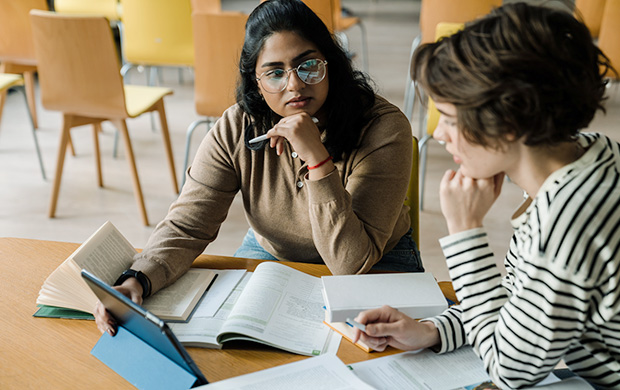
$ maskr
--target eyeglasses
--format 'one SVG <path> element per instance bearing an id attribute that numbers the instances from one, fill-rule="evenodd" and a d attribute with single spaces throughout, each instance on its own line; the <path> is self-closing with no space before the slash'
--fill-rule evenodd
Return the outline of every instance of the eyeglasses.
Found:
<path id="1" fill-rule="evenodd" d="M 309 85 L 314 85 L 319 83 L 325 78 L 327 61 L 319 59 L 310 59 L 303 62 L 296 67 L 287 70 L 281 69 L 274 69 L 264 72 L 256 79 L 261 85 L 264 90 L 269 93 L 278 93 L 284 90 L 288 84 L 290 72 L 295 71 L 300 80 Z"/>

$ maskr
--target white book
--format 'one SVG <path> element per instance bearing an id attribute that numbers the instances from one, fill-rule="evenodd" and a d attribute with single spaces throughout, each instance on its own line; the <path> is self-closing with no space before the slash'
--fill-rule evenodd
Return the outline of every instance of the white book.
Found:
<path id="1" fill-rule="evenodd" d="M 384 274 L 322 276 L 324 302 L 325 306 L 325 322 L 345 322 L 347 318 L 354 318 L 362 311 L 387 305 L 391 306 L 413 318 L 424 318 L 440 314 L 449 306 L 438 284 L 431 273 L 388 273 Z"/>
<path id="2" fill-rule="evenodd" d="M 80 275 L 84 268 L 111 286 L 125 270 L 131 267 L 136 250 L 118 230 L 109 221 L 105 223 L 57 268 L 50 274 L 41 287 L 37 300 L 37 304 L 46 306 L 52 311 L 56 308 L 66 308 L 92 314 L 98 299 Z M 201 297 L 212 282 L 216 275 L 212 270 L 192 268 L 172 285 L 161 290 L 144 300 L 143 306 L 162 319 L 167 320 L 186 321 Z"/>

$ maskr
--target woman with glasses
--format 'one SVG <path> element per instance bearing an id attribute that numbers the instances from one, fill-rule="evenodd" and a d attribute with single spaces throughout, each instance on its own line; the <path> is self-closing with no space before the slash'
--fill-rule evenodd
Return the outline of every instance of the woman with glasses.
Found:
<path id="1" fill-rule="evenodd" d="M 227 110 L 205 137 L 187 174 L 186 184 L 164 220 L 156 228 L 143 251 L 134 258 L 132 277 L 126 278 L 118 289 L 138 300 L 174 282 L 216 237 L 235 195 L 240 191 L 250 229 L 235 256 L 240 257 L 326 264 L 333 274 L 365 273 L 372 269 L 403 271 L 424 271 L 416 245 L 411 236 L 408 208 L 404 204 L 412 163 L 412 136 L 409 122 L 397 108 L 375 94 L 365 75 L 353 69 L 350 60 L 317 16 L 299 0 L 269 0 L 258 6 L 249 16 L 240 62 L 240 80 L 237 91 L 237 104 Z M 102 331 L 114 331 L 105 312 L 100 306 L 97 323 Z"/>

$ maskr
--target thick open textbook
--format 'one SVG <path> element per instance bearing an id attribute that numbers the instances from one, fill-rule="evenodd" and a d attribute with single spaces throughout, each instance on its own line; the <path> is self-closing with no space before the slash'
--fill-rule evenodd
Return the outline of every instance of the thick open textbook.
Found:
<path id="1" fill-rule="evenodd" d="M 438 284 L 431 273 L 388 273 L 386 274 L 345 275 L 326 276 L 322 277 L 324 299 L 326 308 L 325 317 L 326 322 L 344 322 L 348 318 L 355 318 L 361 311 L 388 305 L 393 307 L 413 318 L 424 318 L 440 314 L 449 306 Z"/>
<path id="2" fill-rule="evenodd" d="M 54 271 L 47 278 L 40 289 L 36 304 L 45 305 L 44 309 L 49 311 L 49 307 L 73 309 L 92 314 L 98 299 L 81 277 L 80 272 L 85 269 L 98 277 L 109 285 L 113 285 L 121 274 L 132 265 L 134 256 L 137 252 L 125 238 L 110 222 L 106 222 Z M 192 268 L 172 285 L 159 291 L 144 301 L 143 306 L 162 319 L 169 320 L 185 321 L 215 277 L 215 273 L 211 270 Z"/>
<path id="3" fill-rule="evenodd" d="M 250 340 L 302 355 L 320 355 L 326 352 L 336 337 L 339 343 L 340 337 L 323 324 L 324 313 L 320 279 L 276 262 L 264 262 L 259 265 L 253 273 L 246 273 L 239 283 L 214 315 L 202 314 L 202 305 L 208 304 L 208 299 L 198 305 L 195 312 L 187 323 L 174 323 L 169 325 L 183 345 L 210 348 L 221 348 L 222 344 L 230 340 Z"/>

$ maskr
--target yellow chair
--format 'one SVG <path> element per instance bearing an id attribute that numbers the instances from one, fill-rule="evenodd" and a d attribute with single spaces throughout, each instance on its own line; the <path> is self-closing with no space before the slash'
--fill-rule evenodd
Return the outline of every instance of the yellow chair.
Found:
<path id="1" fill-rule="evenodd" d="M 418 250 L 420 246 L 419 235 L 419 180 L 419 163 L 418 140 L 413 136 L 413 153 L 411 174 L 407 193 L 407 197 L 404 203 L 409 207 L 410 225 L 412 229 L 412 237 L 418 246 Z"/>
<path id="2" fill-rule="evenodd" d="M 194 52 L 193 43 L 190 0 L 122 0 L 122 47 L 124 63 L 121 72 L 124 77 L 133 66 L 142 66 L 151 70 L 148 82 L 150 86 L 155 84 L 155 67 L 169 66 L 174 67 L 192 67 L 194 63 Z"/>
<path id="3" fill-rule="evenodd" d="M 39 162 L 41 172 L 44 180 L 46 180 L 46 176 L 41 154 L 32 116 L 28 107 L 28 102 L 26 92 L 25 92 L 23 79 L 21 75 L 13 74 L 8 74 L 0 73 L 0 93 L 4 93 L 10 88 L 12 88 L 20 90 L 24 96 L 29 119 L 32 127 L 32 132 L 34 139 L 35 147 L 37 154 Z"/>
<path id="4" fill-rule="evenodd" d="M 78 15 L 101 15 L 106 17 L 110 22 L 119 21 L 120 19 L 120 5 L 118 0 L 54 0 L 54 11 L 58 13 Z"/>
<path id="5" fill-rule="evenodd" d="M 192 16 L 195 41 L 195 107 L 198 114 L 207 118 L 195 121 L 189 126 L 187 131 L 182 183 L 185 184 L 185 176 L 189 161 L 190 147 L 193 132 L 201 123 L 206 123 L 209 129 L 228 107 L 235 103 L 235 89 L 239 71 L 239 57 L 243 45 L 247 15 L 234 12 L 221 12 L 219 13 L 193 13 Z"/>
<path id="6" fill-rule="evenodd" d="M 124 86 L 119 71 L 120 66 L 108 20 L 102 16 L 76 16 L 33 10 L 31 14 L 35 51 L 38 58 L 39 78 L 43 107 L 63 112 L 63 124 L 57 158 L 56 173 L 49 208 L 49 217 L 55 216 L 66 150 L 71 128 L 79 126 L 92 124 L 98 184 L 103 187 L 98 139 L 101 122 L 110 120 L 122 134 L 132 177 L 135 196 L 144 225 L 149 225 L 131 143 L 125 119 L 136 117 L 146 112 L 157 111 L 161 119 L 162 134 L 175 193 L 178 189 L 170 140 L 164 108 L 163 97 L 172 93 L 171 89 L 140 86 Z"/>
<path id="7" fill-rule="evenodd" d="M 503 0 L 422 0 L 420 15 L 420 35 L 416 37 L 412 43 L 410 54 L 410 59 L 417 46 L 421 43 L 425 43 L 432 42 L 435 38 L 435 33 L 437 24 L 442 22 L 447 23 L 465 23 L 487 14 L 494 8 L 501 6 Z M 409 65 L 406 80 L 403 109 L 406 116 L 412 121 L 413 115 L 416 97 L 415 86 L 409 73 L 410 66 Z M 422 123 L 423 117 L 422 105 L 420 105 L 419 137 L 422 138 L 424 134 Z"/>
<path id="8" fill-rule="evenodd" d="M 593 38 L 597 38 L 599 35 L 606 0 L 575 0 L 575 16 L 582 20 L 588 28 Z"/>
<path id="9" fill-rule="evenodd" d="M 436 108 L 434 101 L 430 98 L 428 98 L 427 114 L 424 118 L 425 123 L 423 127 L 427 130 L 419 142 L 420 168 L 420 210 L 423 210 L 424 202 L 424 195 L 427 157 L 427 142 L 433 137 L 433 133 L 438 123 L 440 115 Z M 438 23 L 436 29 L 436 41 L 443 37 L 450 36 L 463 28 L 465 24 L 459 23 Z"/>
<path id="10" fill-rule="evenodd" d="M 606 0 L 605 6 L 601 23 L 598 44 L 599 47 L 610 60 L 611 64 L 619 73 L 620 71 L 620 0 Z M 605 75 L 610 78 L 618 80 L 618 75 L 611 72 L 609 72 Z"/>
<path id="11" fill-rule="evenodd" d="M 38 123 L 35 99 L 35 80 L 34 75 L 37 63 L 32 42 L 32 34 L 28 12 L 32 9 L 48 10 L 47 0 L 0 0 L 0 73 L 12 73 L 23 74 L 28 104 L 35 128 L 38 128 Z M 0 118 L 2 113 L 6 91 L 0 93 Z"/>

